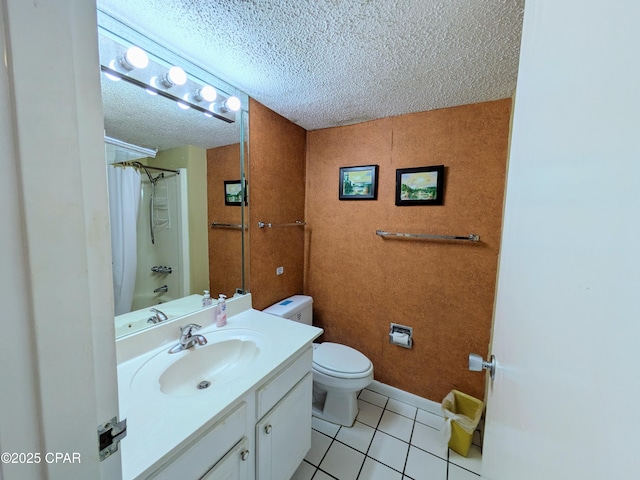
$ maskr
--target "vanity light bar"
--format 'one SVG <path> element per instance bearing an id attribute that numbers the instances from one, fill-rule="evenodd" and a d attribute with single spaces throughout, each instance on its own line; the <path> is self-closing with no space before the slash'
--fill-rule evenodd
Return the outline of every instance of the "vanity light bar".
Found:
<path id="1" fill-rule="evenodd" d="M 228 118 L 227 116 L 219 114 L 201 106 L 194 104 L 176 96 L 171 93 L 161 89 L 154 87 L 128 75 L 124 75 L 104 65 L 101 65 L 101 69 L 108 77 L 113 76 L 144 89 L 153 94 L 162 96 L 177 103 L 187 104 L 187 106 L 208 116 L 212 116 L 228 123 L 234 123 L 236 118 Z"/>
<path id="2" fill-rule="evenodd" d="M 190 108 L 200 112 L 210 117 L 214 117 L 229 123 L 236 122 L 236 113 L 241 107 L 241 102 L 237 97 L 220 93 L 213 87 L 175 65 L 169 65 L 164 61 L 154 55 L 136 46 L 129 46 L 125 40 L 99 26 L 99 42 L 101 69 L 107 78 L 114 81 L 124 80 L 132 84 L 145 89 L 152 95 L 159 95 L 176 102 L 177 106 L 186 110 Z"/>

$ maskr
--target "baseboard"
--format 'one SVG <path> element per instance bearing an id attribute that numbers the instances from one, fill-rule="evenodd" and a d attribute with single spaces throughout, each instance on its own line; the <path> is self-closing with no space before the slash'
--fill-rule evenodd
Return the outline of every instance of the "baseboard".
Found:
<path id="1" fill-rule="evenodd" d="M 441 403 L 433 401 L 382 383 L 375 380 L 366 388 L 369 390 L 384 395 L 388 397 L 407 404 L 429 412 L 442 417 L 443 413 L 441 407 Z"/>

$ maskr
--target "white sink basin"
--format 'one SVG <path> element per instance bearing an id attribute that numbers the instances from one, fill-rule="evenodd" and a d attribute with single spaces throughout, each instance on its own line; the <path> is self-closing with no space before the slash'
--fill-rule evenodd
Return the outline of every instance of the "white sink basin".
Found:
<path id="1" fill-rule="evenodd" d="M 201 334 L 209 341 L 206 345 L 198 345 L 183 351 L 173 354 L 168 353 L 169 347 L 165 348 L 141 366 L 131 380 L 131 389 L 150 388 L 170 396 L 190 396 L 212 391 L 220 391 L 217 387 L 238 379 L 242 375 L 249 371 L 266 351 L 268 344 L 263 334 L 254 330 L 242 329 L 226 329 Z"/>

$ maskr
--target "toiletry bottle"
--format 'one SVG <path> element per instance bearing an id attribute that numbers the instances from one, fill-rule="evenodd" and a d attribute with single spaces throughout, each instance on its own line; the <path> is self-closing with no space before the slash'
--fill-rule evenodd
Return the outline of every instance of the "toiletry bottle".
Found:
<path id="1" fill-rule="evenodd" d="M 225 301 L 226 297 L 224 294 L 220 294 L 219 297 L 216 312 L 216 323 L 217 327 L 222 327 L 227 324 L 226 303 Z"/>
<path id="2" fill-rule="evenodd" d="M 202 299 L 202 306 L 204 307 L 212 305 L 212 300 L 210 296 L 210 292 L 208 290 L 204 290 L 204 295 Z"/>

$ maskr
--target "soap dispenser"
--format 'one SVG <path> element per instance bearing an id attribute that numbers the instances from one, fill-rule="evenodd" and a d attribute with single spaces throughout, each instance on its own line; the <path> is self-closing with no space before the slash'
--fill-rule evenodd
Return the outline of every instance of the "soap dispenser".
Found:
<path id="1" fill-rule="evenodd" d="M 227 298 L 225 294 L 220 294 L 219 297 L 216 312 L 216 323 L 217 327 L 222 327 L 227 324 L 226 303 L 225 299 Z"/>
<path id="2" fill-rule="evenodd" d="M 204 290 L 204 295 L 202 299 L 202 306 L 205 307 L 212 305 L 212 300 L 210 296 L 210 292 L 208 290 Z"/>

